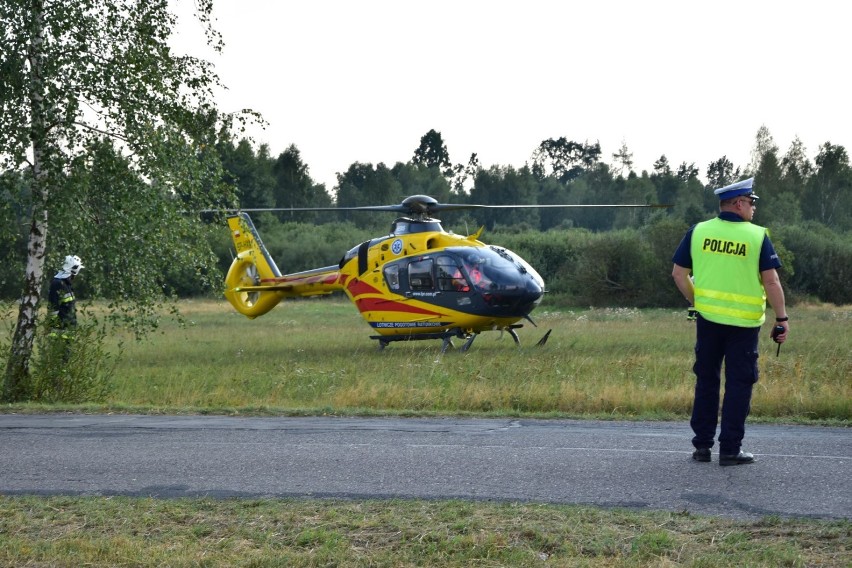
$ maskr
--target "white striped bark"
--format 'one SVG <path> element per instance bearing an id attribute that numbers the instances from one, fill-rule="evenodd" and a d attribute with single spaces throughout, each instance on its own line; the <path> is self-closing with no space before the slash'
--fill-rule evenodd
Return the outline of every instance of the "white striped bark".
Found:
<path id="1" fill-rule="evenodd" d="M 49 138 L 47 117 L 49 113 L 44 94 L 46 89 L 42 75 L 44 35 L 43 12 L 43 0 L 32 0 L 32 36 L 28 58 L 31 69 L 29 93 L 31 118 L 30 138 L 32 145 L 33 162 L 32 166 L 33 178 L 32 190 L 33 208 L 28 240 L 24 287 L 20 301 L 18 318 L 12 341 L 1 398 L 6 401 L 15 401 L 25 397 L 29 379 L 29 369 L 37 325 L 40 292 L 43 285 L 48 218 L 47 203 L 50 192 Z"/>

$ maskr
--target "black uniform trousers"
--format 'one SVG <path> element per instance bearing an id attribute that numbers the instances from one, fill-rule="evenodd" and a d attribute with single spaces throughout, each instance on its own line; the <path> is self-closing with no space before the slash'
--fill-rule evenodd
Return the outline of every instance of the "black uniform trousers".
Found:
<path id="1" fill-rule="evenodd" d="M 695 395 L 691 423 L 694 435 L 692 442 L 695 448 L 709 448 L 713 446 L 718 421 L 721 377 L 721 367 L 724 359 L 725 369 L 725 385 L 719 441 L 720 453 L 726 455 L 738 454 L 744 437 L 746 419 L 749 413 L 753 386 L 758 379 L 758 343 L 760 327 L 747 328 L 720 324 L 705 320 L 699 315 L 697 319 L 697 337 L 695 349 L 696 358 L 693 370 L 696 376 Z"/>

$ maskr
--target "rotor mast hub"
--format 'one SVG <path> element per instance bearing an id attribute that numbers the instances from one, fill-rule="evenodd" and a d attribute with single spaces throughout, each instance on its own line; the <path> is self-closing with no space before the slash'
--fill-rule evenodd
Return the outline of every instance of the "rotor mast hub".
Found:
<path id="1" fill-rule="evenodd" d="M 438 204 L 438 200 L 426 195 L 412 195 L 403 200 L 401 205 L 405 208 L 407 212 L 418 220 L 424 221 L 430 218 L 435 209 Z"/>

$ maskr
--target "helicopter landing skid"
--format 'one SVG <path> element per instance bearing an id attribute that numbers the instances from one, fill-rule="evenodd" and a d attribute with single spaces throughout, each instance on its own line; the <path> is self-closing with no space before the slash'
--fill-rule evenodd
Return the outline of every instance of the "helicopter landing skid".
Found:
<path id="1" fill-rule="evenodd" d="M 405 335 L 383 336 L 370 336 L 370 338 L 378 341 L 380 352 L 392 342 L 399 341 L 432 340 L 438 339 L 442 341 L 441 354 L 445 353 L 448 349 L 454 347 L 451 339 L 456 338 L 464 339 L 465 342 L 460 349 L 461 353 L 468 351 L 478 334 L 465 331 L 459 328 L 455 328 L 444 332 L 436 333 L 428 333 Z M 517 346 L 520 347 L 520 340 L 515 330 L 524 326 L 521 324 L 514 324 L 505 328 Z"/>
<path id="2" fill-rule="evenodd" d="M 443 332 L 437 333 L 428 333 L 405 335 L 381 336 L 371 336 L 371 339 L 376 339 L 379 343 L 379 350 L 382 350 L 392 342 L 401 341 L 434 340 L 442 340 L 442 344 L 441 353 L 445 353 L 447 349 L 454 346 L 452 342 L 452 338 L 459 338 L 467 340 L 461 350 L 466 351 L 469 347 L 476 335 L 465 332 L 460 329 L 454 329 Z"/>

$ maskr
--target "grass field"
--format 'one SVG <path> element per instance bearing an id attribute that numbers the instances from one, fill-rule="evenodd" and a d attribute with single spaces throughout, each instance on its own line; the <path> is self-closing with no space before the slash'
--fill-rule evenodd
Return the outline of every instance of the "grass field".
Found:
<path id="1" fill-rule="evenodd" d="M 680 513 L 642 513 L 571 506 L 420 501 L 252 500 L 164 500 L 120 498 L 0 497 L 0 566 L 277 567 L 531 567 L 635 567 L 644 566 L 737 567 L 849 567 L 851 523 L 770 518 L 753 522 L 706 518 Z"/>
<path id="2" fill-rule="evenodd" d="M 105 402 L 71 406 L 30 404 L 7 406 L 5 412 L 51 411 L 256 414 L 431 414 L 687 419 L 691 403 L 694 329 L 682 310 L 578 309 L 543 307 L 533 315 L 540 327 L 519 330 L 524 347 L 516 349 L 510 337 L 488 332 L 477 339 L 469 352 L 440 353 L 440 341 L 397 343 L 380 352 L 368 327 L 349 303 L 340 299 L 287 302 L 258 320 L 248 320 L 220 301 L 186 301 L 180 306 L 189 323 L 183 327 L 164 319 L 158 332 L 141 344 L 119 333 L 109 340 L 114 348 L 123 343 L 111 394 Z M 738 521 L 675 513 L 627 511 L 552 505 L 442 501 L 230 500 L 158 500 L 133 498 L 0 496 L 0 566 L 510 566 L 686 566 L 847 567 L 852 565 L 852 521 L 765 518 L 759 521 Z M 852 354 L 849 342 L 852 307 L 798 306 L 791 309 L 791 336 L 778 355 L 766 332 L 761 339 L 760 377 L 750 420 L 848 425 L 852 400 Z M 533 345 L 549 329 L 553 330 L 546 347 Z"/>
<path id="3" fill-rule="evenodd" d="M 468 352 L 452 351 L 440 354 L 440 341 L 396 342 L 380 352 L 368 326 L 348 301 L 333 299 L 285 302 L 267 315 L 252 321 L 234 312 L 227 303 L 215 301 L 184 302 L 181 307 L 189 322 L 184 328 L 165 320 L 159 332 L 141 344 L 124 337 L 124 353 L 116 373 L 115 388 L 107 403 L 110 407 L 162 412 L 409 414 L 509 414 L 537 416 L 639 418 L 684 418 L 690 411 L 694 379 L 692 374 L 694 325 L 685 319 L 685 311 L 618 309 L 541 309 L 534 314 L 538 329 L 528 324 L 518 332 L 524 346 L 519 350 L 508 335 L 490 331 L 480 335 Z M 852 320 L 852 308 L 807 306 L 791 309 L 791 335 L 778 357 L 767 332 L 761 336 L 760 379 L 755 390 L 751 419 L 846 423 L 852 410 L 852 346 L 847 338 Z M 545 347 L 534 346 L 547 329 L 553 330 Z"/>

